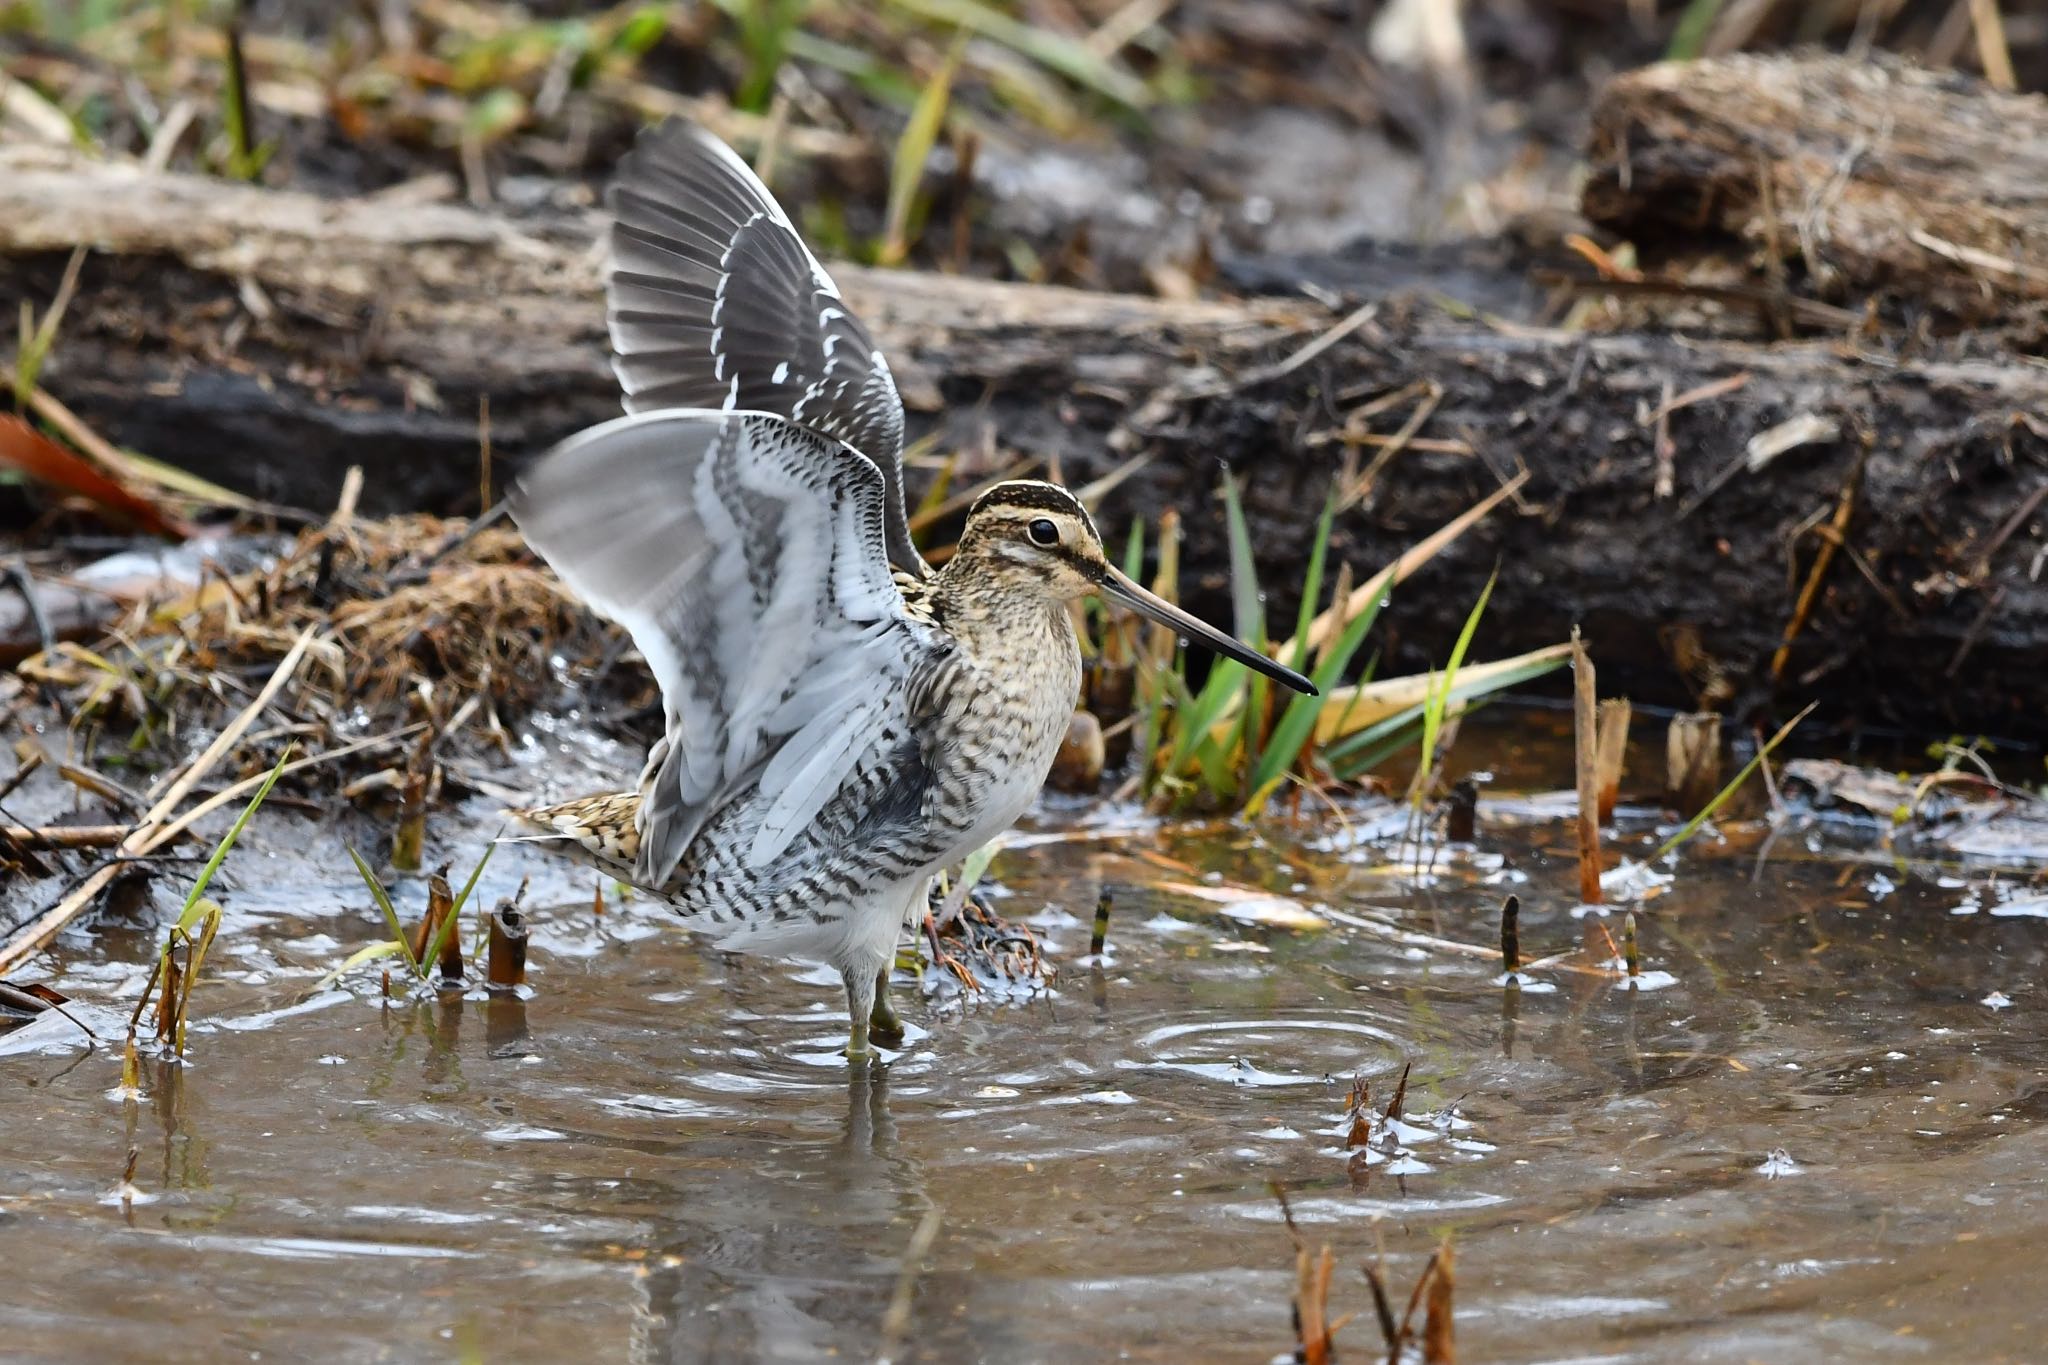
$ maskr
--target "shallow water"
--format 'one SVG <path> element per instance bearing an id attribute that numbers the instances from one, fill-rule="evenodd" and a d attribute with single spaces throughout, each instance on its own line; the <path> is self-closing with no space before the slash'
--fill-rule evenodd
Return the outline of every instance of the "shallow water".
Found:
<path id="1" fill-rule="evenodd" d="M 817 970 L 706 951 L 645 902 L 592 907 L 589 887 L 518 846 L 500 851 L 483 880 L 493 900 L 536 872 L 530 1000 L 384 1001 L 373 966 L 318 994 L 319 977 L 383 929 L 335 846 L 292 815 L 259 822 L 232 863 L 228 925 L 198 989 L 188 1065 L 145 1063 L 141 1096 L 121 1098 L 117 1055 L 82 1052 L 51 1016 L 0 1040 L 0 1246 L 9 1254 L 0 1333 L 9 1360 L 874 1359 L 915 1228 L 937 1212 L 897 1360 L 1266 1360 L 1289 1347 L 1294 1254 L 1268 1183 L 1282 1183 L 1305 1235 L 1339 1253 L 1332 1311 L 1367 1310 L 1339 1339 L 1373 1359 L 1370 1303 L 1356 1267 L 1380 1252 L 1400 1294 L 1443 1234 L 1456 1238 L 1459 1342 L 1467 1360 L 2031 1359 L 2048 1319 L 2037 1263 L 2048 1206 L 2048 1023 L 2039 994 L 2048 921 L 2007 913 L 2017 878 L 1931 867 L 1851 865 L 1790 838 L 1759 867 L 1756 830 L 1696 845 L 1640 920 L 1649 989 L 1632 991 L 1575 956 L 1504 990 L 1494 949 L 1502 894 L 1519 893 L 1525 958 L 1576 948 L 1597 921 L 1574 918 L 1568 831 L 1508 802 L 1482 806 L 1480 852 L 1424 864 L 1323 826 L 1164 830 L 1097 812 L 1041 810 L 1043 832 L 1095 824 L 1095 837 L 1030 840 L 997 860 L 998 910 L 1037 926 L 1060 973 L 1037 999 L 910 1005 L 913 1043 L 883 1070 L 848 1078 L 839 991 Z M 126 1017 L 159 930 L 118 916 L 40 963 L 92 1022 Z M 1405 1064 L 1413 1068 L 1395 1151 L 1346 1152 L 1345 1099 L 1358 1078 L 1383 1109 Z M 1230 917 L 1232 888 L 1291 896 L 1324 926 L 1286 929 Z M 1106 965 L 1086 959 L 1087 919 L 1105 881 L 1117 898 Z M 1379 921 L 1476 948 L 1465 954 L 1391 938 Z"/>

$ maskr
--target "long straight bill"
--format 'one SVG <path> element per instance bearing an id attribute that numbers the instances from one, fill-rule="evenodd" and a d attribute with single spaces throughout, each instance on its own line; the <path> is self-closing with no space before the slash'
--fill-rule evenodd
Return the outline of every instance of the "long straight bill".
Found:
<path id="1" fill-rule="evenodd" d="M 1105 597 L 1221 655 L 1241 663 L 1301 693 L 1312 696 L 1318 691 L 1308 678 L 1272 660 L 1143 588 L 1112 566 L 1104 565 L 1099 587 Z"/>

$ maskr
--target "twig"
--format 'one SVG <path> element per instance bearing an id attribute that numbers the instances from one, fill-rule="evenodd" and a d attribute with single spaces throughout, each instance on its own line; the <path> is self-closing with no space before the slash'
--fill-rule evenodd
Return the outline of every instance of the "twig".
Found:
<path id="1" fill-rule="evenodd" d="M 1858 457 L 1841 488 L 1830 525 L 1833 534 L 1822 538 L 1807 578 L 1784 630 L 1782 640 L 1771 661 L 1769 676 L 1774 685 L 1780 681 L 1788 663 L 1793 645 L 1809 619 L 1838 546 L 1844 543 L 1854 513 L 1864 461 Z"/>
<path id="2" fill-rule="evenodd" d="M 1669 419 L 1674 407 L 1672 380 L 1667 376 L 1663 382 L 1662 399 L 1655 413 L 1653 443 L 1654 476 L 1653 481 L 1653 497 L 1660 501 L 1669 499 L 1675 493 L 1675 446 L 1671 439 Z"/>
<path id="3" fill-rule="evenodd" d="M 173 835 L 167 821 L 180 802 L 223 759 L 296 672 L 313 639 L 314 627 L 304 629 L 261 691 L 182 772 L 116 848 L 113 857 L 54 906 L 19 929 L 0 948 L 0 975 L 5 975 L 48 944 L 118 876 L 125 865 L 149 852 Z"/>
<path id="4" fill-rule="evenodd" d="M 1291 374 L 1367 324 L 1377 313 L 1379 305 L 1376 301 L 1363 305 L 1279 362 L 1250 371 L 1230 383 L 1229 390 L 1239 390 L 1260 385 Z"/>
<path id="5" fill-rule="evenodd" d="M 16 590 L 24 601 L 40 647 L 46 655 L 55 650 L 57 640 L 34 580 L 19 556 L 14 556 L 6 563 L 3 576 Z"/>
<path id="6" fill-rule="evenodd" d="M 1321 648 L 1327 637 L 1341 630 L 1344 624 L 1420 568 L 1516 492 L 1531 478 L 1526 469 L 1430 536 L 1415 544 L 1390 564 L 1351 592 L 1345 601 L 1323 611 L 1311 623 L 1306 640 L 1311 649 Z M 1275 657 L 1290 658 L 1296 651 L 1296 641 L 1290 640 L 1274 649 Z"/>
<path id="7" fill-rule="evenodd" d="M 117 846 L 134 828 L 127 825 L 33 826 L 9 825 L 0 828 L 0 837 L 10 842 L 30 847 L 68 849 Z"/>
<path id="8" fill-rule="evenodd" d="M 1944 671 L 1946 676 L 1957 676 L 1969 654 L 1973 651 L 2004 602 L 2007 589 L 2002 585 L 1993 590 L 1976 616 L 1965 631 Z"/>
<path id="9" fill-rule="evenodd" d="M 1746 386 L 1752 376 L 1747 370 L 1723 379 L 1702 384 L 1673 397 L 1668 379 L 1660 406 L 1652 412 L 1644 424 L 1653 426 L 1667 422 L 1670 416 L 1693 405 L 1731 394 Z"/>
<path id="10" fill-rule="evenodd" d="M 1362 472 L 1353 479 L 1347 479 L 1341 498 L 1341 507 L 1348 507 L 1363 501 L 1379 476 L 1393 459 L 1411 445 L 1442 399 L 1444 389 L 1434 381 L 1426 381 L 1427 387 L 1422 399 L 1404 421 L 1402 425 L 1378 451 Z"/>
<path id="11" fill-rule="evenodd" d="M 1980 60 L 1986 79 L 1994 88 L 2009 92 L 2018 89 L 2018 84 L 1997 0 L 1970 0 L 1971 17 Z"/>
<path id="12" fill-rule="evenodd" d="M 28 752 L 20 754 L 17 770 L 0 785 L 0 802 L 7 800 L 46 760 L 43 749 L 32 745 L 25 746 Z"/>
<path id="13" fill-rule="evenodd" d="M 2048 500 L 2048 481 L 2044 481 L 2029 494 L 2015 511 L 1989 538 L 1971 570 L 1970 578 L 1981 581 L 1989 575 L 1993 558 L 2005 544 L 2041 507 L 2044 500 Z"/>
<path id="14" fill-rule="evenodd" d="M 259 772 L 222 790 L 156 831 L 142 850 L 146 853 L 154 851 L 177 837 L 193 824 L 212 812 L 239 799 L 262 785 L 267 775 Z M 337 760 L 364 751 L 395 744 L 411 736 L 424 727 L 423 721 L 380 736 L 366 737 L 337 748 L 292 761 L 280 770 L 280 776 Z"/>

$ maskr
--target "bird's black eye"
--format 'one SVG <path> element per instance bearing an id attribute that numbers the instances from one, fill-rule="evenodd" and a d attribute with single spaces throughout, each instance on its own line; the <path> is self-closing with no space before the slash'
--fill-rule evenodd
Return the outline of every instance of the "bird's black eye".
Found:
<path id="1" fill-rule="evenodd" d="M 1027 534 L 1033 543 L 1042 547 L 1051 547 L 1058 544 L 1060 538 L 1059 529 L 1055 523 L 1049 519 L 1041 518 L 1032 521 L 1027 528 Z"/>

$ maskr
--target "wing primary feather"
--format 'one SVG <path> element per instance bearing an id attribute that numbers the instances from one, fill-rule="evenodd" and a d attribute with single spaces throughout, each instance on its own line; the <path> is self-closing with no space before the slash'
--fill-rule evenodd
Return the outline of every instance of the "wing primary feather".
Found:
<path id="1" fill-rule="evenodd" d="M 887 727 L 890 708 L 903 705 L 901 683 L 944 643 L 910 614 L 890 572 L 885 545 L 888 486 L 874 462 L 857 450 L 770 413 L 704 409 L 647 413 L 618 419 L 567 440 L 529 470 L 511 496 L 512 513 L 533 546 L 581 597 L 628 630 L 661 687 L 668 728 L 642 772 L 637 875 L 649 887 L 666 887 L 711 815 L 751 790 L 760 806 L 747 855 L 772 861 L 812 822 Z"/>
<path id="2" fill-rule="evenodd" d="M 607 283 L 608 315 L 614 360 L 629 412 L 698 405 L 775 413 L 854 447 L 872 460 L 884 479 L 885 553 L 897 566 L 920 577 L 930 572 L 911 541 L 902 486 L 903 408 L 893 377 L 877 346 L 765 185 L 728 146 L 682 119 L 648 128 L 622 164 L 607 197 L 614 216 Z"/>

